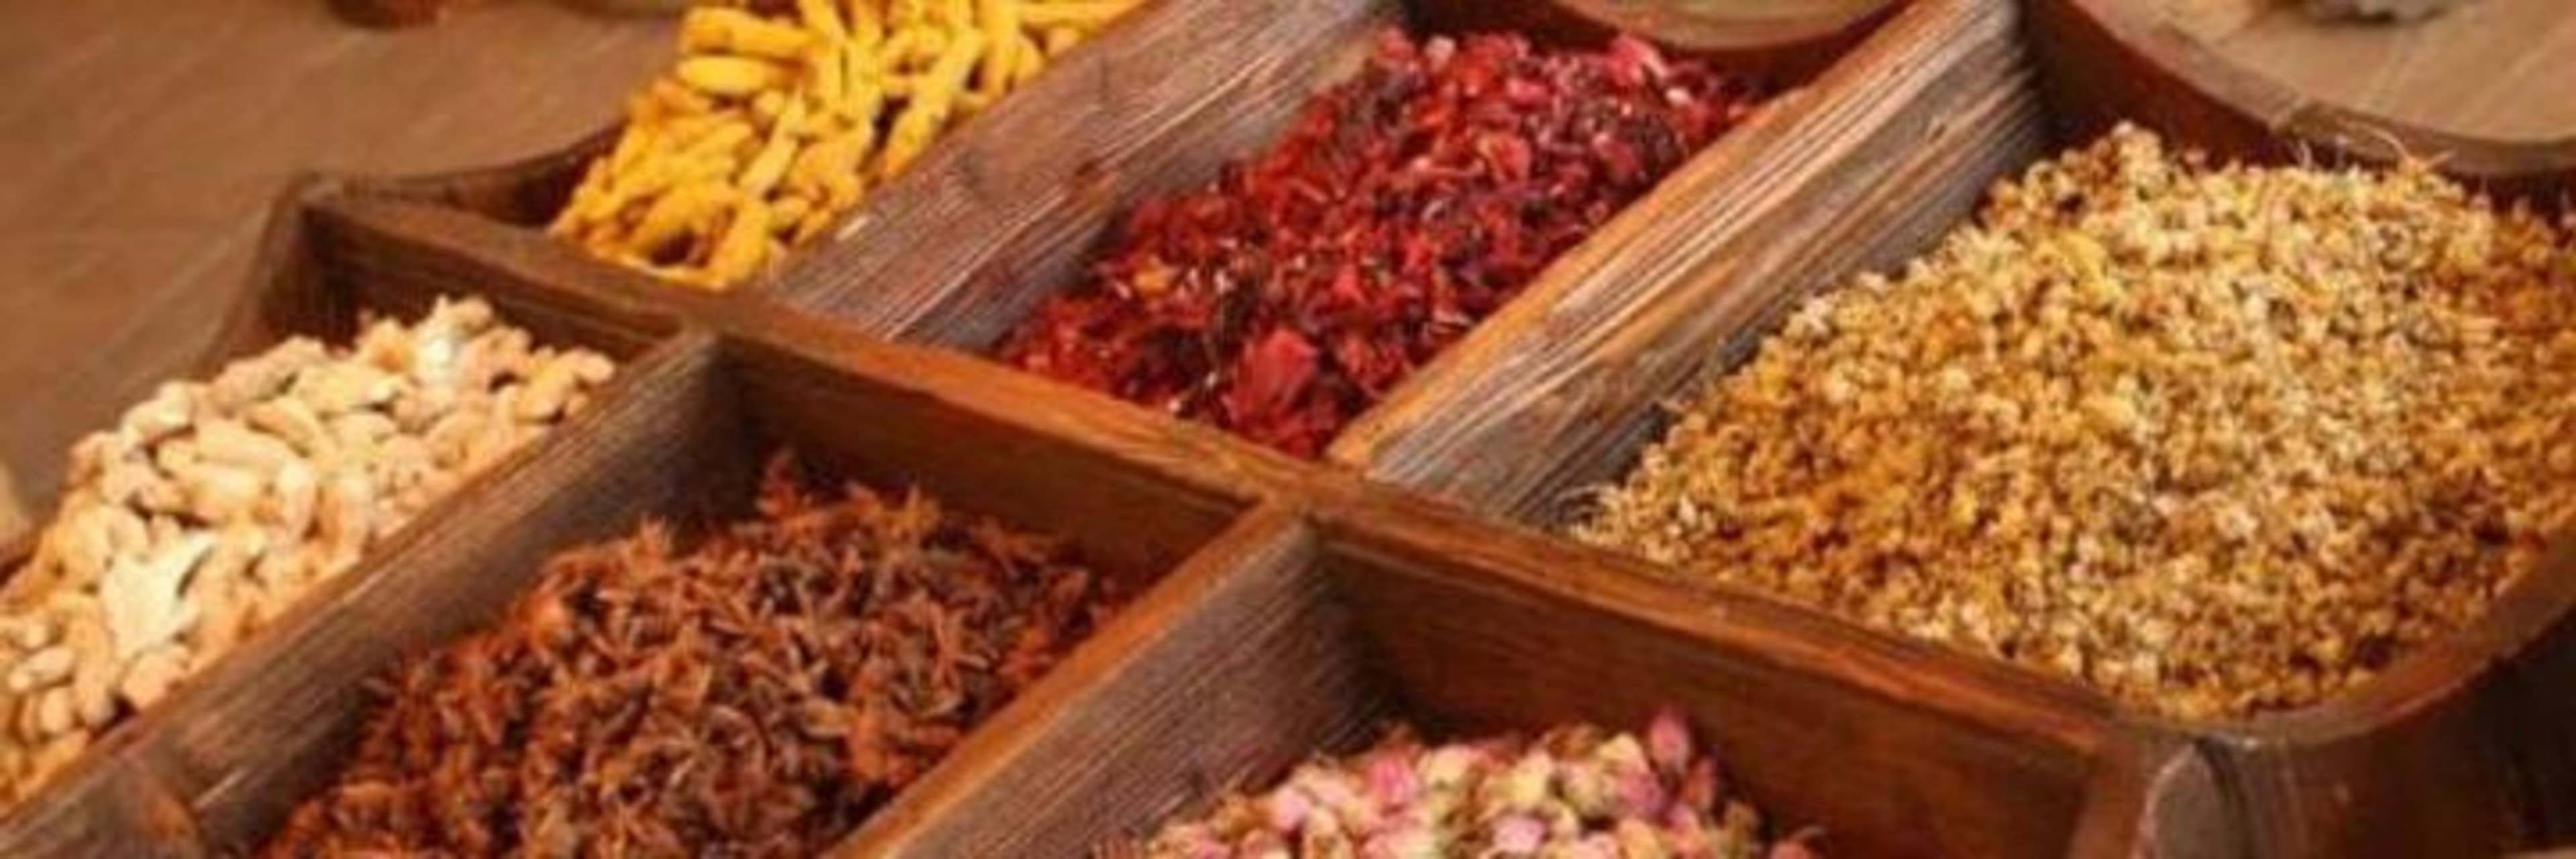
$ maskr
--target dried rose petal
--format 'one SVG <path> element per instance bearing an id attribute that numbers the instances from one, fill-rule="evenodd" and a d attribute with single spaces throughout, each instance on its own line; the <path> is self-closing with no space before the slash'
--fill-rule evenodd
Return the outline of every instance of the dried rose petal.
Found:
<path id="1" fill-rule="evenodd" d="M 1722 79 L 1701 64 L 1668 61 L 1644 42 L 1622 38 L 1600 53 L 1542 52 L 1515 35 L 1417 42 L 1390 31 L 1359 78 L 1317 97 L 1271 151 L 1228 167 L 1208 188 L 1138 204 L 1089 279 L 1042 305 L 1000 348 L 1002 358 L 1021 367 L 1220 427 L 1297 455 L 1314 456 L 1348 422 L 1512 297 L 1544 268 L 1750 110 L 1750 88 Z"/>

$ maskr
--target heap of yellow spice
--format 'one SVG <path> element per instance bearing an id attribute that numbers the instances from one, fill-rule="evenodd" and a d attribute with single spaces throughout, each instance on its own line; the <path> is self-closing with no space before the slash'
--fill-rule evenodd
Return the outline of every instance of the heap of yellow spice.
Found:
<path id="1" fill-rule="evenodd" d="M 688 12 L 680 28 L 681 59 L 630 101 L 626 127 L 610 152 L 594 161 L 550 231 L 593 255 L 690 286 L 720 291 L 763 272 L 796 247 L 822 236 L 874 186 L 902 173 L 939 135 L 1037 75 L 1047 63 L 1142 0 L 717 0 Z"/>

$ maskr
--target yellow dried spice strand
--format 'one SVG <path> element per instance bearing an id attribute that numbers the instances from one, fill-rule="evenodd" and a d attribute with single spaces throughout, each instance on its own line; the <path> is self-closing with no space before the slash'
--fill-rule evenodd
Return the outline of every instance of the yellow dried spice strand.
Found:
<path id="1" fill-rule="evenodd" d="M 1048 60 L 1143 2 L 1139 0 L 729 0 L 693 8 L 680 25 L 680 60 L 629 102 L 626 128 L 608 154 L 594 160 L 549 231 L 594 255 L 694 287 L 720 291 L 769 269 L 792 248 L 815 240 L 861 201 L 867 189 L 903 173 L 944 133 L 1038 75 Z"/>
<path id="2" fill-rule="evenodd" d="M 2416 163 L 2387 172 L 2206 166 L 2197 156 L 2172 156 L 2152 134 L 2128 128 L 1998 188 L 1980 219 L 1894 278 L 1873 275 L 1807 303 L 1751 361 L 1681 410 L 1676 426 L 1574 531 L 1581 539 L 1680 565 L 1701 576 L 1758 587 L 1879 626 L 2071 675 L 2136 705 L 2178 717 L 2210 718 L 2311 705 L 2354 685 L 2428 639 L 2473 621 L 2501 589 L 2538 564 L 2545 536 L 2570 524 L 2576 494 L 2576 258 L 2565 228 L 2493 207 Z"/>

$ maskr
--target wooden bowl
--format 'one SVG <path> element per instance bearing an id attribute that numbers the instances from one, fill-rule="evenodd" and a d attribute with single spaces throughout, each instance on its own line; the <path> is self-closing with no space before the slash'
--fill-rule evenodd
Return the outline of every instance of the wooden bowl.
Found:
<path id="1" fill-rule="evenodd" d="M 2192 142 L 2221 155 L 2275 162 L 2310 158 L 2324 163 L 2390 163 L 2405 155 L 2428 160 L 2447 173 L 2497 196 L 2562 211 L 2576 171 L 2576 134 L 2547 140 L 2508 140 L 2457 134 L 2326 102 L 2234 62 L 2160 13 L 2152 0 L 2028 0 L 2033 28 L 2049 36 L 2033 42 L 2061 137 L 2086 137 L 2124 118 L 2179 132 Z"/>

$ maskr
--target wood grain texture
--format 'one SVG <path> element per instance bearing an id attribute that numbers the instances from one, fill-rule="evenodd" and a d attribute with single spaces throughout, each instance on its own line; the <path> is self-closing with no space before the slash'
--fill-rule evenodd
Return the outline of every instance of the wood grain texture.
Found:
<path id="1" fill-rule="evenodd" d="M 1328 561 L 1409 714 L 1455 731 L 1526 730 L 1568 720 L 1634 725 L 1660 705 L 1681 707 L 1728 763 L 1730 783 L 1741 785 L 1783 826 L 1826 825 L 1836 855 L 2127 856 L 2222 825 L 2176 809 L 2159 818 L 2149 812 L 2162 764 L 2190 756 L 2173 738 L 2131 733 L 2104 704 L 2063 684 L 1890 636 L 1878 635 L 1753 595 L 1688 585 L 1561 541 L 1484 525 L 1470 517 L 1383 492 L 1354 490 L 1322 506 Z M 1855 790 L 1851 777 L 1863 773 L 1869 787 Z"/>
<path id="2" fill-rule="evenodd" d="M 102 746 L 0 822 L 0 855 L 91 855 L 71 826 L 96 795 L 164 793 L 193 820 L 190 827 L 217 849 L 255 845 L 302 794 L 321 785 L 351 741 L 366 698 L 362 686 L 408 652 L 447 638 L 489 615 L 532 578 L 542 558 L 564 544 L 621 532 L 657 503 L 674 510 L 693 504 L 705 488 L 704 437 L 719 430 L 706 422 L 672 418 L 713 391 L 701 381 L 713 345 L 700 338 L 678 341 L 628 368 L 602 392 L 596 406 L 426 510 L 414 525 L 377 544 L 357 567 L 317 587 L 283 617 L 111 734 Z"/>
<path id="3" fill-rule="evenodd" d="M 1144 835 L 1175 815 L 1200 811 L 1229 789 L 1259 789 L 1310 755 L 1360 749 L 1380 719 L 1401 719 L 1442 738 L 1539 729 L 1577 719 L 1633 728 L 1661 705 L 1680 706 L 1716 746 L 1730 777 L 1786 827 L 1823 823 L 1835 855 L 2147 856 L 2165 845 L 2226 844 L 2227 831 L 2160 797 L 2206 787 L 2171 773 L 2197 760 L 2173 738 L 2132 735 L 2097 704 L 1995 666 L 1966 665 L 1928 647 L 1852 631 L 1827 619 L 1748 599 L 1713 605 L 1640 576 L 1603 574 L 1621 562 L 1533 535 L 1497 534 L 1483 524 L 1358 484 L 1338 481 L 1318 495 L 1319 532 L 1277 507 L 1257 512 L 1195 559 L 1049 682 L 1084 676 L 1083 691 L 1048 689 L 1043 718 L 983 737 L 844 846 L 843 855 L 1081 857 L 1111 839 Z M 2154 828 L 2188 829 L 2200 842 L 2170 838 Z"/>
<path id="4" fill-rule="evenodd" d="M 389 672 L 398 661 L 486 623 L 538 577 L 544 559 L 562 548 L 626 534 L 646 515 L 696 522 L 728 499 L 747 498 L 754 459 L 732 441 L 741 435 L 705 368 L 712 350 L 704 338 L 688 338 L 627 371 L 622 390 L 604 391 L 596 406 L 519 464 L 470 483 L 426 520 L 431 523 L 383 547 L 377 561 L 318 590 L 272 628 L 138 720 L 134 733 L 147 740 L 132 752 L 193 809 L 209 845 L 228 851 L 257 846 L 300 798 L 329 783 L 373 700 L 364 684 Z"/>
<path id="5" fill-rule="evenodd" d="M 2576 101 L 2566 98 L 2568 80 L 2576 78 L 2576 10 L 2562 0 L 2475 0 L 2451 12 L 2411 26 L 2322 25 L 2286 4 L 2210 40 L 2213 48 L 2226 59 L 2324 101 L 2449 132 L 2508 140 L 2536 141 L 2567 138 L 2576 126 Z"/>
<path id="6" fill-rule="evenodd" d="M 2576 817 L 2576 756 L 2576 721 L 2559 717 L 2576 712 L 2566 673 L 2576 656 L 2576 543 L 2563 543 L 2541 567 L 2507 590 L 2475 626 L 2438 639 L 2376 677 L 2325 704 L 2279 715 L 2226 723 L 2174 726 L 2198 736 L 2213 760 L 2221 790 L 2241 802 L 2250 840 L 2260 855 L 2303 856 L 2494 854 L 2564 839 Z M 2352 826 L 2354 820 L 2374 821 L 2367 829 Z"/>
<path id="7" fill-rule="evenodd" d="M 1445 358 L 1456 378 L 1421 383 L 1438 395 L 1384 407 L 1334 452 L 1378 477 L 1539 525 L 1557 524 L 1588 487 L 1613 478 L 1662 426 L 1652 402 L 1686 394 L 1742 357 L 1795 297 L 1904 256 L 1961 217 L 1990 179 L 2026 164 L 2041 137 L 2027 70 L 2010 60 L 1978 64 L 1972 39 L 1941 42 L 1964 87 L 1913 66 L 1924 91 L 1891 99 L 1884 108 L 1922 111 L 1901 122 L 1884 122 L 1881 147 L 1804 163 L 1798 154 L 1863 146 L 1868 134 L 1844 128 L 1758 161 L 1776 172 L 1803 163 L 1823 178 L 1783 191 L 1785 214 L 1744 229 L 1742 243 L 1702 255 L 1719 263 L 1638 294 L 1661 311 L 1605 320 L 1601 312 L 1542 313 L 1526 298 L 1479 333 L 1527 326 L 1489 343 L 1543 344 L 1571 355 L 1515 365 L 1506 347 L 1479 356 L 1474 343 Z M 2576 723 L 2546 717 L 2576 711 L 2547 681 L 2504 665 L 2564 665 L 2567 565 L 2556 563 L 2507 596 L 2482 624 L 2420 653 L 2366 688 L 2304 712 L 2241 723 L 2172 724 L 2129 716 L 2155 730 L 2196 737 L 2200 790 L 2169 793 L 2194 819 L 2228 816 L 2248 834 L 2208 839 L 2269 855 L 2398 855 L 2450 849 L 2505 850 L 2565 826 L 2564 795 Z M 2223 115 L 2168 114 L 2160 130 L 2187 142 L 2210 146 L 2243 129 Z M 1818 83 L 1818 89 L 1850 99 L 1869 91 L 1835 84 L 1872 60 L 1868 45 Z M 2045 14 L 2032 22 L 2031 43 L 2071 50 Z M 2092 92 L 2097 83 L 2052 78 L 2060 66 L 2037 69 L 2044 88 Z M 1920 5 L 1890 24 L 1881 39 L 1927 14 Z M 2060 116 L 2057 128 L 2073 135 L 2086 127 Z M 1860 177 L 1868 165 L 1890 165 L 1884 177 Z M 2010 45 L 2015 37 L 1999 27 L 1987 40 Z M 1814 109 L 1784 100 L 1782 113 Z"/>
<path id="8" fill-rule="evenodd" d="M 1811 86 L 1784 95 L 1555 265 L 1535 284 L 1345 433 L 1330 457 L 1386 481 L 1507 515 L 1546 518 L 1587 487 L 1613 479 L 1660 423 L 1656 403 L 1723 369 L 1792 301 L 1858 271 L 1894 263 L 1925 246 L 1966 212 L 1990 179 L 2032 158 L 2042 134 L 2035 98 L 2027 90 L 2010 6 L 1976 0 L 1923 0 L 1914 4 Z"/>
<path id="9" fill-rule="evenodd" d="M 787 301 L 847 317 L 864 329 L 887 334 L 949 298 L 961 274 L 986 270 L 967 264 L 994 252 L 995 243 L 1039 233 L 1091 230 L 1106 186 L 1118 184 L 1127 171 L 1173 158 L 1217 157 L 1197 150 L 1152 147 L 1166 128 L 1180 124 L 1212 128 L 1246 107 L 1209 83 L 1265 71 L 1246 60 L 1263 50 L 1306 43 L 1314 27 L 1351 24 L 1344 11 L 1366 0 L 1266 0 L 1256 3 L 1173 2 L 1150 2 L 1052 63 L 1035 81 L 943 137 L 904 175 L 872 191 L 823 241 L 797 250 L 781 268 L 731 289 L 735 295 L 783 290 Z M 589 160 L 614 142 L 613 127 L 563 149 L 490 168 L 370 182 L 361 192 L 467 211 L 535 235 L 565 201 Z M 684 291 L 571 251 L 591 278 L 645 285 L 657 290 Z M 1000 272 L 1041 264 L 1035 257 L 984 262 Z"/>
<path id="10" fill-rule="evenodd" d="M 1259 510 L 1174 574 L 1164 587 L 1132 607 L 1016 707 L 996 718 L 989 732 L 865 826 L 839 855 L 905 857 L 995 856 L 1086 857 L 1091 846 L 1144 834 L 1155 821 L 1200 806 L 1230 788 L 1249 788 L 1277 776 L 1317 749 L 1346 749 L 1366 741 L 1389 705 L 1354 641 L 1348 613 L 1313 569 L 1316 552 L 1313 536 L 1286 507 Z"/>
<path id="11" fill-rule="evenodd" d="M 0 268 L 12 273 L 0 296 L 0 317 L 13 321 L 0 341 L 0 385 L 11 397 L 0 422 L 0 453 L 17 474 L 31 513 L 50 508 L 69 445 L 216 349 L 217 330 L 199 311 L 230 306 L 263 287 L 250 279 L 262 205 L 298 170 L 433 171 L 480 163 L 559 144 L 601 124 L 616 110 L 616 97 L 670 50 L 668 22 L 596 19 L 542 1 L 496 4 L 433 29 L 393 37 L 349 28 L 317 0 L 85 0 L 0 4 L 0 120 L 14 132 L 0 142 L 9 181 L 0 187 Z"/>
<path id="12" fill-rule="evenodd" d="M 1496 3 L 1489 0 L 1411 0 L 1419 20 L 1429 28 L 1447 31 L 1497 27 L 1535 34 L 1551 42 L 1596 45 L 1618 32 L 1649 34 L 1667 50 L 1736 71 L 1757 73 L 1785 81 L 1806 80 L 1833 63 L 1909 0 L 1565 0 Z"/>
<path id="13" fill-rule="evenodd" d="M 541 515 L 527 521 L 476 518 L 484 498 L 547 497 L 561 486 L 560 463 L 594 443 L 585 427 L 614 417 L 631 391 L 647 399 L 685 389 L 656 382 L 656 369 L 684 359 L 672 318 L 563 306 L 554 291 L 505 278 L 467 276 L 377 277 L 369 265 L 401 266 L 423 258 L 418 249 L 395 242 L 349 255 L 316 225 L 316 206 L 335 192 L 331 180 L 310 176 L 292 183 L 278 198 L 256 251 L 261 290 L 213 318 L 214 346 L 183 374 L 198 377 L 294 335 L 345 343 L 365 317 L 386 313 L 415 316 L 439 296 L 478 295 L 549 343 L 589 346 L 640 363 L 601 390 L 605 417 L 579 416 L 483 474 L 471 478 L 404 529 L 372 546 L 359 565 L 313 591 L 285 618 L 189 681 L 160 705 L 115 727 L 40 796 L 0 819 L 0 855 L 88 855 L 99 833 L 124 832 L 168 842 L 155 856 L 194 842 L 201 826 L 217 840 L 259 830 L 237 824 L 278 810 L 207 799 L 207 792 L 233 791 L 275 804 L 269 780 L 309 778 L 321 749 L 341 740 L 334 722 L 298 718 L 346 705 L 370 659 L 389 659 L 412 624 L 449 619 L 408 615 L 410 607 L 453 605 L 433 597 L 372 604 L 356 594 L 376 593 L 378 581 L 403 581 L 422 550 L 436 554 L 458 529 L 484 528 L 477 540 L 537 539 L 536 532 L 511 532 L 514 523 L 541 528 L 564 524 Z M 121 824 L 101 825 L 99 814 L 120 815 Z M 319 655 L 282 657 L 310 648 Z"/>
<path id="14" fill-rule="evenodd" d="M 1680 704 L 1725 748 L 1740 781 L 1786 821 L 1827 823 L 1846 855 L 2364 855 L 2527 848 L 2576 831 L 2576 564 L 2561 558 L 2513 590 L 2481 626 L 2430 646 L 2362 689 L 2317 708 L 2242 723 L 2177 724 L 2141 718 L 2072 683 L 1894 636 L 1523 529 L 1554 524 L 1569 495 L 1613 477 L 1662 426 L 1657 403 L 1726 372 L 1798 298 L 1902 261 L 1961 219 L 1989 183 L 2085 127 L 2079 95 L 2115 104 L 2154 87 L 2061 57 L 2110 31 L 2070 15 L 2090 0 L 1915 0 L 1804 88 L 1781 97 L 1573 254 L 1354 429 L 1322 464 L 1299 462 L 1200 426 L 935 347 L 884 343 L 872 334 L 980 348 L 1078 270 L 1114 211 L 1144 194 L 1193 182 L 1266 139 L 1308 91 L 1349 67 L 1372 27 L 1407 17 L 1395 2 L 1157 3 L 1037 83 L 1054 96 L 1017 100 L 977 120 L 864 210 L 848 241 L 817 249 L 765 288 L 704 296 L 590 260 L 534 231 L 580 151 L 465 174 L 398 180 L 315 177 L 282 198 L 262 249 L 267 290 L 219 329 L 218 341 L 248 349 L 288 332 L 346 332 L 362 306 L 410 308 L 460 285 L 486 295 L 541 333 L 641 358 L 592 411 L 452 499 L 273 629 L 116 734 L 46 793 L 0 822 L 5 855 L 187 855 L 253 845 L 336 765 L 367 702 L 360 685 L 399 657 L 475 625 L 529 584 L 544 556 L 580 540 L 626 533 L 637 517 L 735 511 L 761 453 L 791 443 L 844 477 L 927 490 L 957 506 L 1063 534 L 1144 593 L 1132 609 L 843 847 L 847 855 L 1071 855 L 1282 771 L 1313 750 L 1354 748 L 1379 716 L 1402 716 L 1444 732 L 1535 728 L 1570 718 L 1631 725 L 1658 704 Z M 2253 124 L 2187 96 L 2160 95 L 2143 112 L 2184 141 L 2276 145 L 2310 126 Z"/>
<path id="15" fill-rule="evenodd" d="M 2187 129 L 2190 141 L 2224 156 L 2275 161 L 2308 160 L 2386 164 L 2405 154 L 2427 159 L 2444 171 L 2497 195 L 2556 209 L 2568 203 L 2566 190 L 2576 179 L 2576 133 L 2535 140 L 2508 140 L 2446 131 L 2329 102 L 2241 65 L 2157 13 L 2147 0 L 2025 0 L 2037 33 L 2032 47 L 2048 71 L 2043 77 L 2061 136 L 2081 140 L 2124 118 L 2162 129 Z"/>
<path id="16" fill-rule="evenodd" d="M 2315 707 L 2251 720 L 2174 726 L 2199 738 L 2223 793 L 2236 803 L 2252 849 L 2262 855 L 2311 856 L 2480 854 L 2531 846 L 2567 828 L 2576 800 L 2565 788 L 2576 783 L 2576 721 L 2535 721 L 2571 711 L 2565 678 L 2533 685 L 2532 666 L 2566 666 L 2576 645 L 2576 560 L 2562 552 L 2504 593 L 2478 623 L 2421 648 L 2364 685 Z M 2027 0 L 2034 48 L 2057 131 L 2073 140 L 2119 118 L 2133 119 L 2192 146 L 2239 159 L 2383 163 L 2402 152 L 2433 158 L 2440 169 L 2491 192 L 2549 207 L 2565 204 L 2576 185 L 2576 138 L 2521 143 L 2450 134 L 2329 104 L 2236 65 L 2131 0 Z"/>
<path id="17" fill-rule="evenodd" d="M 1145 474 L 1214 497 L 1249 501 L 1311 479 L 1300 462 L 1206 426 L 1180 421 L 1097 394 L 1077 390 L 949 350 L 878 341 L 829 319 L 783 307 L 749 302 L 708 317 L 708 323 L 726 334 L 728 348 L 745 354 L 747 361 L 771 367 L 805 367 L 801 372 L 859 375 L 871 380 L 863 392 L 853 389 L 852 409 L 941 410 L 968 432 L 988 432 L 990 427 L 1012 426 L 1029 445 L 1045 438 L 1085 454 L 1061 457 L 1054 462 L 1098 464 L 1114 459 L 1132 464 L 1141 480 Z M 949 437 L 929 432 L 900 442 L 913 446 L 924 456 L 972 461 L 961 465 L 999 470 L 1011 467 L 1019 449 L 948 448 Z"/>
<path id="18" fill-rule="evenodd" d="M 707 308 L 748 300 L 746 296 L 673 288 L 643 274 L 605 265 L 539 233 L 515 228 L 456 209 L 356 189 L 317 196 L 308 213 L 317 246 L 339 264 L 343 282 L 372 288 L 406 284 L 416 291 L 482 283 L 498 287 L 516 306 L 542 309 L 537 315 L 545 324 L 583 329 L 601 327 L 665 331 L 675 328 L 682 318 L 703 315 Z"/>
<path id="19" fill-rule="evenodd" d="M 411 529 L 380 546 L 359 569 L 326 585 L 278 623 L 116 734 L 100 756 L 0 823 L 0 854 L 74 855 L 103 834 L 135 839 L 156 836 L 149 854 L 244 850 L 260 844 L 296 803 L 329 782 L 374 699 L 364 687 L 407 657 L 485 623 L 535 581 L 547 556 L 584 542 L 623 536 L 648 517 L 694 525 L 743 516 L 760 463 L 772 449 L 795 449 L 828 472 L 888 487 L 917 487 L 951 507 L 1066 536 L 1100 569 L 1160 606 L 1185 597 L 1152 597 L 1154 583 L 1216 536 L 1247 503 L 1028 431 L 1019 424 L 954 413 L 943 401 L 865 374 L 892 361 L 847 368 L 816 357 L 689 332 L 647 354 L 601 394 L 596 407 L 555 431 L 532 455 L 470 482 Z M 1046 687 L 1059 699 L 1088 685 L 1069 679 Z M 1150 613 L 1128 636 L 1161 636 Z"/>
<path id="20" fill-rule="evenodd" d="M 1074 281 L 1121 211 L 1138 199 L 1203 183 L 1226 161 L 1251 152 L 1285 128 L 1299 106 L 1336 73 L 1352 69 L 1374 30 L 1400 22 L 1395 4 L 1370 0 L 1258 0 L 1234 3 L 1168 2 L 1147 9 L 948 141 L 901 182 L 872 196 L 840 243 L 809 253 L 782 299 L 874 331 L 973 350 L 992 345 L 1045 296 Z"/>
<path id="21" fill-rule="evenodd" d="M 794 445 L 839 475 L 885 487 L 923 487 L 947 505 L 985 513 L 1027 528 L 1072 539 L 1101 571 L 1140 591 L 1184 559 L 1250 502 L 1267 493 L 1248 482 L 1140 467 L 1141 458 L 1116 456 L 1117 444 L 1084 444 L 1085 434 L 1041 431 L 1011 406 L 947 393 L 978 388 L 975 375 L 951 376 L 920 352 L 867 349 L 800 354 L 800 346 L 731 339 L 726 344 L 729 385 L 742 392 L 760 433 Z"/>

